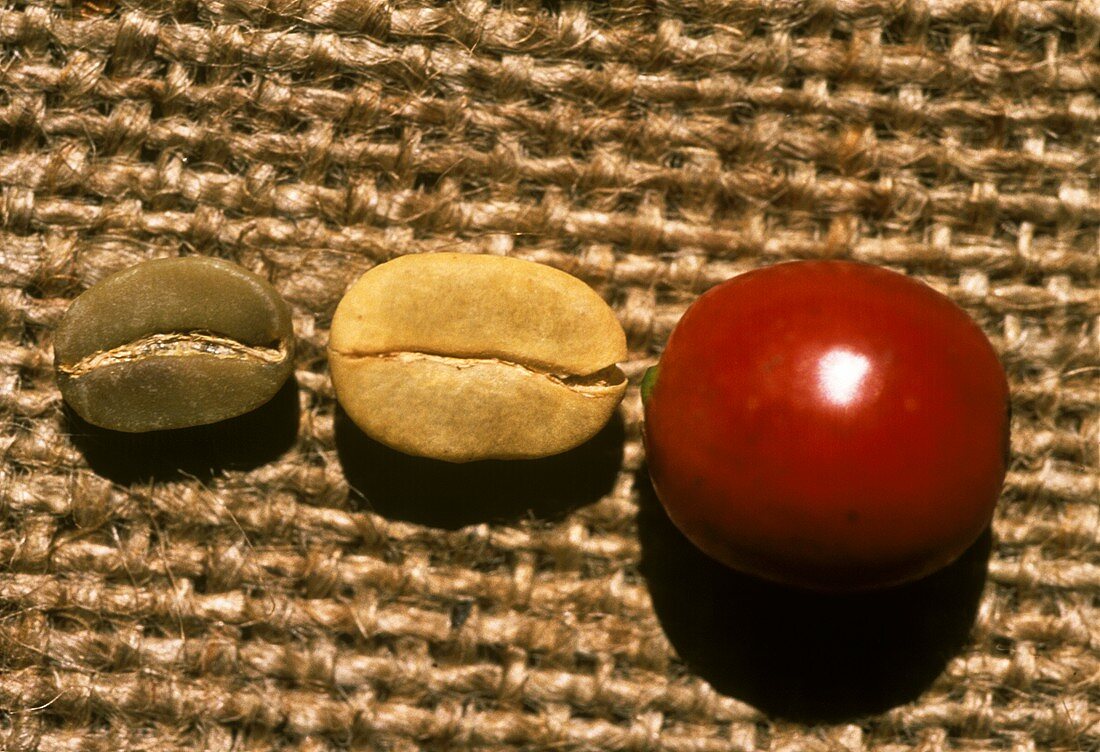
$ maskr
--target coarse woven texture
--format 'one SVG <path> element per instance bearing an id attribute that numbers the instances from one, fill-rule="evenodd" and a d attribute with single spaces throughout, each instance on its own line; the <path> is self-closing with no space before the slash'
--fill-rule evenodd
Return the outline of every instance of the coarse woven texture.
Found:
<path id="1" fill-rule="evenodd" d="M 1096 750 L 1100 745 L 1100 500 L 1098 494 L 1100 255 L 1100 5 L 1094 0 L 611 0 L 607 2 L 372 0 L 74 0 L 70 3 L 5 3 L 0 20 L 0 748 L 13 751 L 454 749 L 794 750 Z M 726 574 L 693 555 L 661 515 L 644 476 L 637 383 L 686 306 L 702 291 L 740 271 L 790 258 L 853 258 L 907 271 L 952 296 L 982 324 L 1005 362 L 1013 390 L 1012 463 L 991 537 L 948 574 L 894 596 L 824 600 L 784 594 Z M 343 289 L 370 266 L 399 254 L 440 250 L 501 253 L 549 264 L 587 280 L 613 305 L 629 336 L 631 389 L 618 420 L 589 446 L 558 459 L 518 466 L 436 467 L 370 445 L 337 411 L 323 355 L 329 321 Z M 230 258 L 268 277 L 292 305 L 300 344 L 295 382 L 258 413 L 209 429 L 131 440 L 99 433 L 64 411 L 52 374 L 51 332 L 72 298 L 107 274 L 148 258 L 196 253 Z"/>

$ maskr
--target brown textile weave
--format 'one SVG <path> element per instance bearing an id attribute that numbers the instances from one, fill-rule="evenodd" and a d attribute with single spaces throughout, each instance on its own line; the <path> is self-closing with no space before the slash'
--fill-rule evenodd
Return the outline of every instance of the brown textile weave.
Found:
<path id="1" fill-rule="evenodd" d="M 1094 0 L 458 0 L 46 0 L 4 4 L 0 31 L 0 748 L 13 751 L 468 750 L 1082 751 L 1100 749 L 1100 332 L 1100 5 Z M 909 272 L 950 295 L 980 322 L 1005 362 L 1013 390 L 1012 463 L 992 532 L 947 572 L 894 593 L 845 598 L 800 597 L 736 577 L 695 554 L 663 517 L 645 476 L 637 382 L 687 305 L 702 291 L 741 271 L 790 258 L 853 258 Z M 441 250 L 506 254 L 563 268 L 593 285 L 613 305 L 630 337 L 632 388 L 617 420 L 590 445 L 546 462 L 451 467 L 403 457 L 365 440 L 336 409 L 324 356 L 327 327 L 343 289 L 371 265 L 400 254 Z M 72 298 L 109 273 L 145 259 L 182 254 L 228 257 L 268 277 L 292 305 L 301 343 L 295 381 L 259 412 L 213 427 L 125 440 L 87 426 L 65 411 L 52 377 L 51 332 Z"/>

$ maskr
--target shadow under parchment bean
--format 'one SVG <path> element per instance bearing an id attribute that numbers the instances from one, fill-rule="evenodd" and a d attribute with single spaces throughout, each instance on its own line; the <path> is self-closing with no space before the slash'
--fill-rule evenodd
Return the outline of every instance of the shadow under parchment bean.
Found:
<path id="1" fill-rule="evenodd" d="M 588 442 L 561 454 L 533 460 L 488 460 L 457 464 L 408 455 L 388 447 L 366 436 L 338 406 L 335 417 L 336 444 L 340 462 L 354 494 L 362 497 L 364 506 L 390 519 L 452 530 L 474 524 L 515 521 L 529 515 L 539 519 L 554 519 L 601 498 L 611 490 L 621 465 L 625 430 L 618 411 L 607 425 Z"/>
<path id="2" fill-rule="evenodd" d="M 659 621 L 675 650 L 690 668 L 719 691 L 756 706 L 765 713 L 802 722 L 839 722 L 882 711 L 914 699 L 938 677 L 948 662 L 965 644 L 974 621 L 985 580 L 992 538 L 988 528 L 956 562 L 922 580 L 881 591 L 851 594 L 824 594 L 788 588 L 730 570 L 699 551 L 678 530 L 664 512 L 643 465 L 636 478 L 640 502 L 638 522 L 642 552 L 641 571 L 648 584 Z"/>
<path id="3" fill-rule="evenodd" d="M 64 409 L 67 432 L 94 472 L 122 485 L 138 482 L 160 482 L 190 477 L 204 481 L 225 470 L 249 470 L 274 460 L 292 447 L 296 439 L 299 421 L 298 384 L 293 374 L 271 400 L 253 411 L 217 423 L 180 429 L 137 433 L 125 433 L 102 428 L 86 422 L 67 405 Z"/>

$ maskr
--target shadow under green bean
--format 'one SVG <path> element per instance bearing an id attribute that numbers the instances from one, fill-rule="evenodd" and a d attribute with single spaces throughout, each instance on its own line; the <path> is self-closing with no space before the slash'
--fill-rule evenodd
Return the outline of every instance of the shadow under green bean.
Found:
<path id="1" fill-rule="evenodd" d="M 84 420 L 66 405 L 64 410 L 67 432 L 94 472 L 122 485 L 140 482 L 161 482 L 190 477 L 205 481 L 225 470 L 249 470 L 274 460 L 291 448 L 296 440 L 299 421 L 298 384 L 292 375 L 271 400 L 251 412 L 212 424 L 179 429 L 138 433 L 124 433 L 95 426 Z"/>

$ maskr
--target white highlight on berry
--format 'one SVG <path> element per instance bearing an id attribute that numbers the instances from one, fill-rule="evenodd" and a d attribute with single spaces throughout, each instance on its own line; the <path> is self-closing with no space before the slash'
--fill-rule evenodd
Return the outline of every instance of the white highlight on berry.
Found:
<path id="1" fill-rule="evenodd" d="M 855 399 L 871 365 L 867 357 L 847 350 L 837 349 L 828 352 L 820 360 L 818 364 L 819 383 L 827 399 L 838 406 L 846 406 Z"/>

